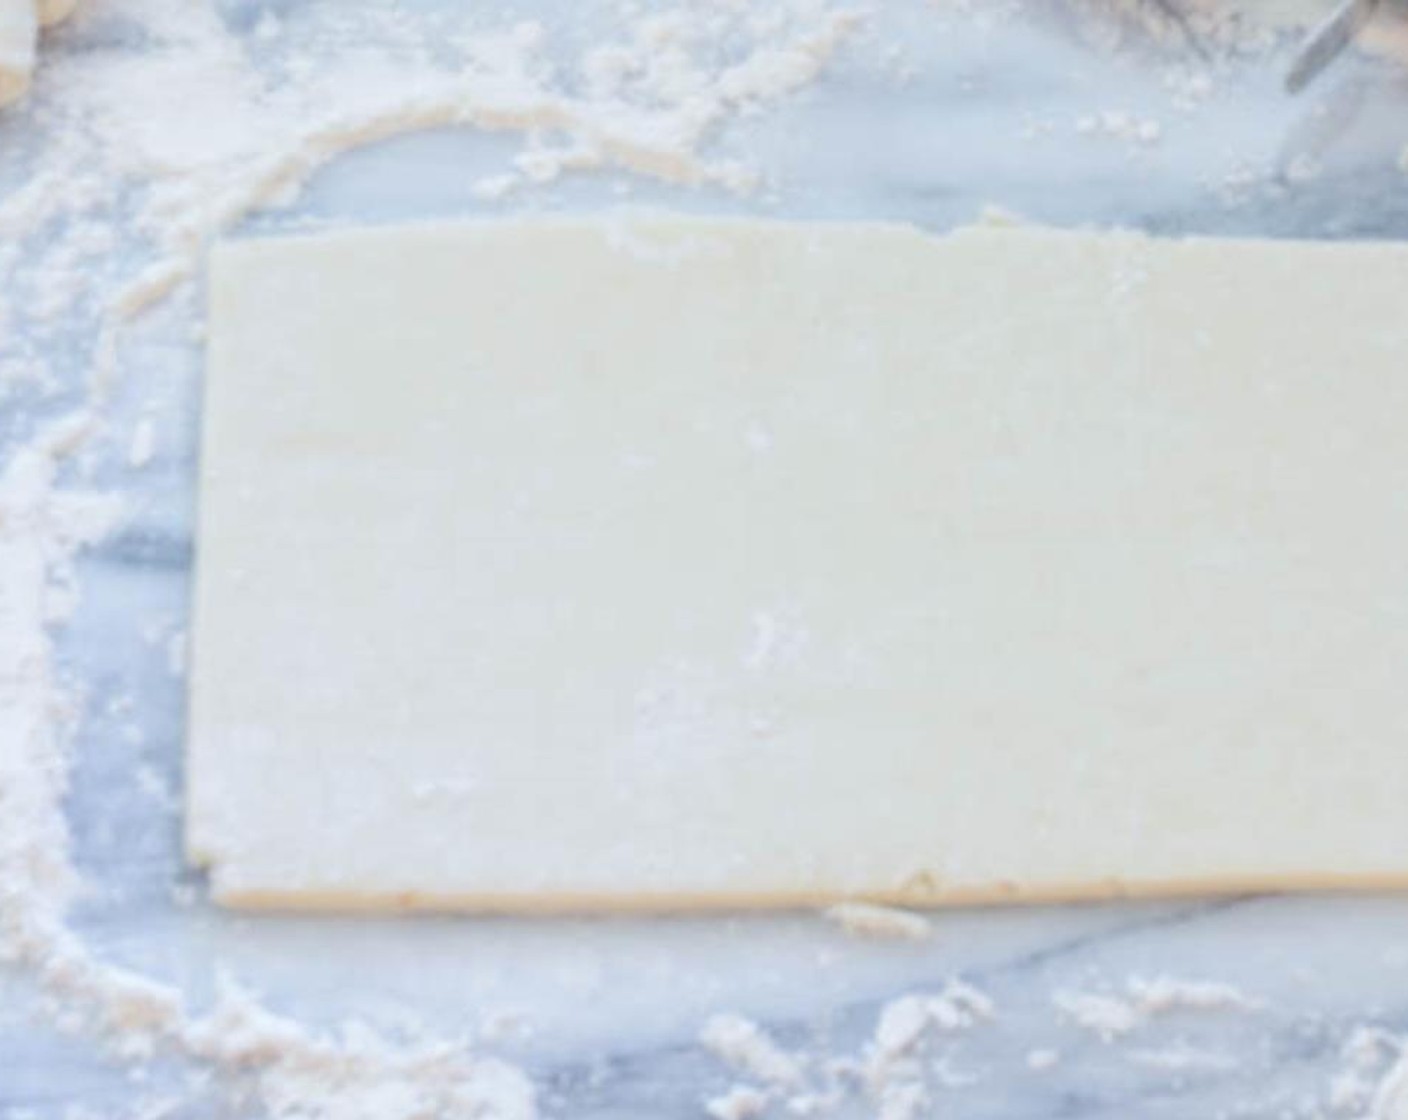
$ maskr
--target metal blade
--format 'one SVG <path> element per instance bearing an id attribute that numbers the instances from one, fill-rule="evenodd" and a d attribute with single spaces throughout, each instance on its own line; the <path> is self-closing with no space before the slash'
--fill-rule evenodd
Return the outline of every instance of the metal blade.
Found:
<path id="1" fill-rule="evenodd" d="M 1293 94 L 1303 89 L 1331 63 L 1351 42 L 1378 6 L 1379 0 L 1345 0 L 1342 4 L 1322 23 L 1308 35 L 1286 75 L 1285 88 Z"/>

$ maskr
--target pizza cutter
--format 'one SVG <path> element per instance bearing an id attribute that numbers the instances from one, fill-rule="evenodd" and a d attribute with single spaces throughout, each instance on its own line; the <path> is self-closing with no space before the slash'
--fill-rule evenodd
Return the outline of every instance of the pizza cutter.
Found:
<path id="1" fill-rule="evenodd" d="M 1285 77 L 1286 90 L 1294 94 L 1303 89 L 1321 73 L 1357 36 L 1379 6 L 1381 0 L 1344 0 L 1334 12 L 1308 34 Z"/>

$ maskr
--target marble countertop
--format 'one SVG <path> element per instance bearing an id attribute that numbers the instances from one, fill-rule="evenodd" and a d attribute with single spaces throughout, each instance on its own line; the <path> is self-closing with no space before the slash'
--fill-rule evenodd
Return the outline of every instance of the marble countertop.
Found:
<path id="1" fill-rule="evenodd" d="M 1275 897 L 937 912 L 927 942 L 859 941 L 813 913 L 668 919 L 355 919 L 240 916 L 211 908 L 181 860 L 179 791 L 184 692 L 178 649 L 186 624 L 201 352 L 190 340 L 191 305 L 179 300 L 136 331 L 122 359 L 134 372 L 113 405 L 110 455 L 99 457 L 96 481 L 129 496 L 132 516 L 81 562 L 82 607 L 61 640 L 66 669 L 84 697 L 69 803 L 77 860 L 91 883 L 75 921 L 107 958 L 180 983 L 199 1002 L 224 971 L 309 1023 L 334 1026 L 353 1016 L 389 1029 L 482 1034 L 487 1049 L 525 1067 L 539 1085 L 542 1113 L 572 1120 L 703 1116 L 703 1102 L 740 1078 L 696 1043 L 703 1021 L 723 1009 L 763 1022 L 785 1046 L 836 1056 L 860 1053 L 886 1000 L 960 977 L 987 993 L 999 1009 L 991 1021 L 934 1042 L 926 1060 L 931 1102 L 918 1114 L 961 1118 L 1330 1116 L 1346 1039 L 1364 1023 L 1408 1032 L 1408 897 Z M 1329 238 L 1408 236 L 1408 179 L 1394 161 L 1408 137 L 1408 80 L 1384 64 L 1350 59 L 1300 101 L 1280 93 L 1278 60 L 1227 63 L 1206 103 L 1186 112 L 1171 105 L 1164 72 L 1089 48 L 1051 19 L 939 17 L 928 4 L 882 4 L 874 39 L 902 46 L 905 80 L 846 54 L 805 94 L 738 124 L 728 141 L 762 165 L 772 186 L 755 196 L 675 188 L 615 175 L 571 176 L 492 206 L 473 197 L 466 169 L 490 170 L 511 142 L 467 129 L 419 133 L 347 155 L 317 175 L 294 208 L 249 220 L 242 230 L 530 211 L 633 205 L 822 219 L 886 217 L 940 230 L 974 218 L 989 203 L 1053 225 L 1126 225 L 1157 232 Z M 0 971 L 0 1117 L 120 1116 L 185 1070 L 160 1061 L 140 1075 L 48 1025 L 26 975 Z M 1070 992 L 1125 997 L 1130 976 L 1228 982 L 1257 1004 L 1253 1010 L 1172 1008 L 1108 1037 L 1071 1012 Z M 1098 123 L 1108 109 L 1159 122 L 1157 142 L 1132 142 Z M 155 424 L 155 455 L 137 467 L 123 454 L 139 414 Z M 28 425 L 14 415 L 0 427 L 0 458 Z M 159 383 L 139 373 L 146 353 L 163 352 Z M 863 1095 L 834 1115 L 874 1115 Z M 183 1106 L 178 1115 L 231 1115 L 211 1105 Z M 249 5 L 226 4 L 224 19 L 247 19 Z M 59 36 L 51 49 L 93 49 Z M 547 0 L 513 10 L 560 10 Z"/>

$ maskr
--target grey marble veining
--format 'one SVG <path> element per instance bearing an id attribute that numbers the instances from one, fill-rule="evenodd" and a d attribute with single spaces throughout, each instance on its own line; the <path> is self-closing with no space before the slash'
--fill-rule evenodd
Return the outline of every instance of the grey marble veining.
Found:
<path id="1" fill-rule="evenodd" d="M 574 1120 L 701 1116 L 701 1101 L 736 1078 L 694 1043 L 701 1022 L 720 1008 L 757 1017 L 787 1045 L 842 1056 L 862 1047 L 885 1000 L 961 976 L 998 1002 L 997 1019 L 941 1041 L 935 1051 L 966 1083 L 936 1089 L 929 1115 L 979 1120 L 1313 1116 L 1323 1111 L 1345 1037 L 1361 1022 L 1408 1030 L 1408 897 L 1276 897 L 938 913 L 930 943 L 855 942 L 811 914 L 649 920 L 356 919 L 237 916 L 209 908 L 179 854 L 184 685 L 171 643 L 186 629 L 200 366 L 188 329 L 199 308 L 187 295 L 124 338 L 121 380 L 107 431 L 81 464 L 93 483 L 129 496 L 131 517 L 81 562 L 82 608 L 61 641 L 65 670 L 85 699 L 68 804 L 77 859 L 92 885 L 74 920 L 105 957 L 179 983 L 202 1006 L 222 970 L 263 993 L 274 1006 L 326 1027 L 359 1017 L 390 1031 L 474 1032 L 502 1020 L 490 1049 L 528 1068 L 541 1086 L 544 1113 Z M 1408 81 L 1379 64 L 1349 60 L 1306 101 L 1283 98 L 1273 64 L 1227 66 L 1210 103 L 1192 114 L 1171 109 L 1156 72 L 1087 50 L 1050 11 L 985 27 L 912 3 L 881 5 L 874 39 L 899 44 L 913 77 L 896 83 L 875 49 L 845 55 L 813 90 L 729 130 L 720 145 L 756 158 L 774 184 L 757 198 L 674 189 L 618 176 L 571 177 L 513 200 L 511 211 L 588 210 L 631 205 L 825 219 L 886 217 L 940 230 L 971 219 L 988 202 L 1060 225 L 1132 225 L 1156 232 L 1315 237 L 1408 236 L 1408 183 L 1390 157 L 1408 138 Z M 399 139 L 348 155 L 317 175 L 295 209 L 252 218 L 240 232 L 502 212 L 474 199 L 469 185 L 516 150 L 514 138 L 444 131 Z M 38 1012 L 30 979 L 0 971 L 0 1116 L 60 1117 L 73 1105 L 116 1117 L 186 1071 L 161 1059 L 138 1081 L 83 1039 L 62 1036 Z M 1174 1012 L 1109 1043 L 1064 1017 L 1052 1001 L 1055 991 L 1118 991 L 1131 974 L 1231 982 L 1263 1004 L 1256 1012 Z M 10 396 L 0 407 L 0 457 L 82 391 L 81 323 L 57 393 Z M 1112 107 L 1148 114 L 1164 126 L 1159 144 L 1145 148 L 1075 130 L 1080 116 Z M 141 44 L 79 28 L 51 44 L 55 50 L 139 50 Z M 157 455 L 140 470 L 125 455 L 139 411 L 156 420 Z M 1361 108 L 1332 137 L 1315 131 L 1316 107 L 1353 94 Z M 1303 182 L 1277 173 L 1310 145 L 1321 173 Z M 1149 1057 L 1180 1046 L 1216 1060 L 1178 1070 Z M 223 5 L 232 27 L 249 27 L 253 4 Z M 0 120 L 0 141 L 43 144 Z M 1032 1050 L 1058 1053 L 1051 1069 L 1030 1069 Z M 1246 166 L 1260 171 L 1251 186 L 1228 186 Z M 176 1115 L 227 1115 L 197 1102 Z M 560 11 L 549 1 L 514 8 Z"/>

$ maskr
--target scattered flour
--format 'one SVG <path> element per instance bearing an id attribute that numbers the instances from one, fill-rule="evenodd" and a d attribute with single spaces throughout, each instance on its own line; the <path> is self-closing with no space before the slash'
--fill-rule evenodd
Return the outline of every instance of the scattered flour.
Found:
<path id="1" fill-rule="evenodd" d="M 1147 978 L 1132 976 L 1125 983 L 1123 993 L 1060 990 L 1052 994 L 1052 1003 L 1069 1021 L 1108 1042 L 1130 1033 L 1152 1018 L 1179 1011 L 1201 1012 L 1216 1011 L 1248 1012 L 1256 1010 L 1260 1004 L 1237 989 L 1221 982 L 1179 979 L 1166 976 Z"/>
<path id="2" fill-rule="evenodd" d="M 1255 1011 L 1262 1006 L 1261 1002 L 1247 995 L 1232 985 L 1215 981 L 1181 979 L 1168 976 L 1149 978 L 1134 976 L 1127 980 L 1126 989 L 1135 1007 L 1145 1017 L 1181 1010 L 1202 1011 Z"/>
<path id="3" fill-rule="evenodd" d="M 437 38 L 417 34 L 399 6 L 372 6 L 342 51 L 320 52 L 298 13 L 266 9 L 244 38 L 226 24 L 214 0 L 111 0 L 79 10 L 72 31 L 90 39 L 84 50 L 54 52 L 40 71 L 34 98 L 8 112 L 28 126 L 6 153 L 6 192 L 0 196 L 0 406 L 29 393 L 60 419 L 18 433 L 0 461 L 0 961 L 23 969 L 40 984 L 57 1022 L 98 1036 L 120 1061 L 185 1056 L 214 1075 L 219 1098 L 285 1120 L 409 1120 L 414 1117 L 526 1120 L 535 1114 L 534 1088 L 522 1072 L 455 1039 L 405 1046 L 358 1026 L 331 1037 L 269 1010 L 233 981 L 222 982 L 213 1005 L 195 1008 L 180 990 L 99 959 L 68 925 L 68 910 L 84 885 L 72 863 L 63 802 L 80 703 L 61 681 L 54 636 L 79 603 L 74 558 L 122 521 L 123 501 L 85 484 L 85 457 L 112 419 L 111 404 L 126 372 L 122 344 L 130 322 L 189 292 L 209 241 L 248 217 L 292 202 L 311 175 L 342 153 L 413 131 L 463 125 L 520 138 L 516 153 L 470 186 L 486 202 L 577 171 L 619 169 L 657 180 L 749 191 L 760 185 L 758 171 L 727 148 L 727 126 L 805 88 L 865 26 L 861 11 L 810 0 L 788 0 L 759 11 L 732 2 L 623 10 L 619 34 L 568 54 L 547 27 L 525 21 Z M 791 1054 L 741 1016 L 715 1015 L 700 1040 L 746 1083 L 705 1103 L 715 1120 L 747 1120 L 778 1101 L 793 1115 L 821 1114 L 860 1101 L 884 1120 L 906 1120 L 933 1112 L 935 1091 L 956 1076 L 919 1056 L 934 1040 L 972 1030 L 996 1013 L 984 993 L 960 983 L 890 1001 L 858 1051 L 828 1058 Z M 1145 0 L 1078 0 L 1084 34 L 1118 49 L 1136 37 L 1174 49 L 1192 40 L 1207 54 L 1240 54 L 1281 44 L 1320 7 L 1198 1 L 1179 19 Z M 1249 1010 L 1257 1005 L 1226 985 L 1161 979 L 1129 981 L 1121 994 L 1058 992 L 1054 1005 L 1079 1026 L 1112 1039 L 1170 1011 Z M 1351 1038 L 1331 1102 L 1377 1120 L 1408 1120 L 1408 1060 L 1395 1037 L 1367 1030 Z M 828 914 L 847 933 L 920 940 L 931 932 L 922 915 L 852 904 Z M 1191 110 L 1216 95 L 1216 74 L 1173 49 L 1164 83 L 1176 109 Z M 1113 109 L 1076 128 L 1148 147 L 1162 138 L 1161 122 Z M 128 465 L 146 467 L 161 442 L 149 415 L 125 433 Z M 86 393 L 68 395 L 74 334 L 88 336 Z M 186 1098 L 158 1096 L 134 1113 L 154 1119 L 190 1112 Z M 979 20 L 1009 19 L 1016 5 L 970 5 Z M 172 634 L 168 653 L 173 674 L 185 664 L 184 634 Z M 1033 1071 L 1055 1067 L 1057 1052 L 1033 1049 L 1025 1060 Z M 1143 1051 L 1150 1062 L 1172 1062 L 1168 1051 Z"/>
<path id="4" fill-rule="evenodd" d="M 1370 1032 L 1369 1028 L 1358 1028 L 1341 1048 L 1342 1067 L 1330 1081 L 1325 1103 L 1330 1113 L 1336 1116 L 1364 1116 L 1377 1086 L 1378 1081 L 1396 1048 L 1394 1041 L 1386 1032 L 1373 1031 L 1374 1035 L 1383 1034 L 1384 1047 L 1381 1051 L 1376 1039 L 1372 1049 L 1366 1043 Z"/>
<path id="5" fill-rule="evenodd" d="M 78 876 L 68 860 L 68 829 L 60 806 L 68 784 L 64 744 L 79 712 L 57 684 L 49 630 L 70 615 L 78 600 L 72 564 L 76 550 L 101 538 L 120 517 L 121 503 L 108 495 L 55 487 L 59 459 L 72 436 L 55 428 L 12 455 L 0 476 L 0 960 L 42 969 L 45 975 L 58 974 L 83 954 L 64 925 L 64 915 L 78 885 Z"/>
<path id="6" fill-rule="evenodd" d="M 707 1101 L 705 1107 L 707 1114 L 715 1120 L 750 1120 L 763 1114 L 769 1106 L 769 1099 L 767 1094 L 751 1086 L 741 1084 L 733 1086 L 724 1093 Z"/>
<path id="7" fill-rule="evenodd" d="M 1157 143 L 1162 135 L 1162 127 L 1157 120 L 1142 118 L 1128 112 L 1117 110 L 1105 110 L 1098 113 L 1083 116 L 1077 120 L 1075 128 L 1077 133 L 1085 135 L 1103 135 L 1138 144 L 1151 145 Z"/>
<path id="8" fill-rule="evenodd" d="M 1142 68 L 1155 68 L 1171 109 L 1179 117 L 1192 116 L 1222 95 L 1245 96 L 1246 88 L 1234 74 L 1237 63 L 1252 61 L 1284 69 L 1307 34 L 1335 8 L 1334 0 L 1071 0 L 1065 7 L 1077 34 L 1098 51 Z M 1231 172 L 1224 186 L 1223 200 L 1232 204 L 1247 197 L 1249 187 L 1275 189 L 1316 177 L 1321 149 L 1337 142 L 1361 113 L 1363 82 L 1337 89 L 1329 82 L 1333 100 L 1345 101 L 1345 119 L 1326 129 L 1321 137 L 1290 136 L 1295 146 L 1309 143 L 1309 152 L 1288 151 Z M 1118 140 L 1136 158 L 1165 139 L 1167 123 L 1126 107 L 1096 107 L 1074 119 L 1076 135 Z M 1349 53 L 1408 61 L 1408 5 L 1384 2 L 1358 34 Z M 1302 126 L 1325 106 L 1317 90 L 1302 97 Z M 1050 130 L 1050 122 L 1030 125 L 1029 138 Z M 1391 76 L 1384 79 L 1385 89 L 1395 83 Z"/>
<path id="9" fill-rule="evenodd" d="M 885 1085 L 879 1094 L 877 1120 L 916 1120 L 927 1112 L 930 1101 L 930 1095 L 923 1085 L 916 1082 L 902 1082 Z"/>
<path id="10" fill-rule="evenodd" d="M 1380 1082 L 1374 1092 L 1369 1113 L 1371 1120 L 1408 1120 L 1408 1047 L 1400 1044 L 1398 1058 Z"/>
<path id="11" fill-rule="evenodd" d="M 792 1115 L 820 1116 L 853 1107 L 857 1099 L 865 1102 L 881 1120 L 909 1120 L 928 1114 L 934 1088 L 966 1085 L 970 1079 L 952 1070 L 945 1061 L 921 1061 L 921 1051 L 933 1037 L 966 1032 L 997 1015 L 993 1000 L 971 985 L 955 979 L 936 992 L 914 992 L 897 997 L 882 1006 L 870 1037 L 854 1053 L 807 1055 L 784 1053 L 759 1025 L 738 1015 L 715 1015 L 706 1024 L 699 1041 L 733 1073 L 749 1076 L 763 1088 L 741 1087 L 762 1095 L 765 1106 L 780 1101 Z M 727 1095 L 704 1102 L 709 1111 L 722 1100 L 733 1104 L 740 1089 L 737 1085 Z"/>
<path id="12" fill-rule="evenodd" d="M 1331 1114 L 1362 1120 L 1408 1120 L 1408 1042 L 1381 1028 L 1367 1025 L 1354 1028 L 1341 1047 L 1341 1068 L 1331 1081 L 1325 1102 Z"/>
<path id="13" fill-rule="evenodd" d="M 1074 1024 L 1095 1034 L 1107 1042 L 1133 1031 L 1141 1022 L 1141 1015 L 1129 1002 L 1116 996 L 1076 991 L 1057 991 L 1052 996 L 1052 1004 Z"/>
<path id="14" fill-rule="evenodd" d="M 803 1067 L 799 1058 L 782 1050 L 770 1036 L 754 1022 L 736 1014 L 722 1013 L 713 1016 L 707 1021 L 700 1034 L 700 1042 L 703 1046 L 737 1073 L 745 1074 L 771 1087 L 799 1085 L 803 1077 Z"/>
<path id="15" fill-rule="evenodd" d="M 79 10 L 73 27 L 86 49 L 52 52 L 30 100 L 0 121 L 18 140 L 6 149 L 7 189 L 0 197 L 0 402 L 39 397 L 42 415 L 63 414 L 33 435 L 18 427 L 0 463 L 0 960 L 32 974 L 60 1026 L 95 1034 L 120 1061 L 183 1056 L 216 1075 L 192 1081 L 202 1101 L 224 1100 L 289 1120 L 402 1120 L 424 1117 L 525 1120 L 535 1114 L 534 1089 L 522 1072 L 453 1040 L 410 1046 L 390 1043 L 365 1026 L 329 1037 L 271 1012 L 233 983 L 225 983 L 211 1008 L 194 1008 L 179 990 L 98 959 L 66 922 L 82 884 L 72 862 L 63 804 L 69 770 L 68 746 L 82 706 L 61 684 L 53 634 L 78 603 L 73 560 L 122 520 L 122 501 L 84 486 L 85 469 L 127 371 L 121 354 L 127 324 L 176 297 L 186 300 L 209 241 L 252 214 L 291 202 L 312 173 L 343 152 L 408 132 L 458 124 L 520 136 L 523 147 L 479 192 L 497 196 L 580 169 L 619 168 L 664 181 L 748 190 L 758 181 L 750 167 L 713 149 L 731 118 L 759 111 L 812 81 L 861 24 L 859 15 L 806 0 L 782 3 L 764 28 L 740 6 L 689 4 L 622 17 L 619 37 L 562 61 L 562 47 L 542 26 L 524 22 L 441 38 L 392 5 L 364 9 L 346 50 L 318 50 L 319 36 L 338 38 L 341 5 L 278 16 L 270 9 L 247 34 L 265 47 L 256 55 L 213 0 L 113 0 Z M 126 462 L 134 470 L 149 464 L 159 443 L 153 419 L 144 414 L 126 434 Z M 55 368 L 87 334 L 86 379 Z M 191 1102 L 160 1096 L 142 1108 L 149 1117 L 185 1114 Z M 168 649 L 172 672 L 184 667 L 184 637 L 177 634 Z M 294 27 L 320 14 L 328 26 Z"/>

